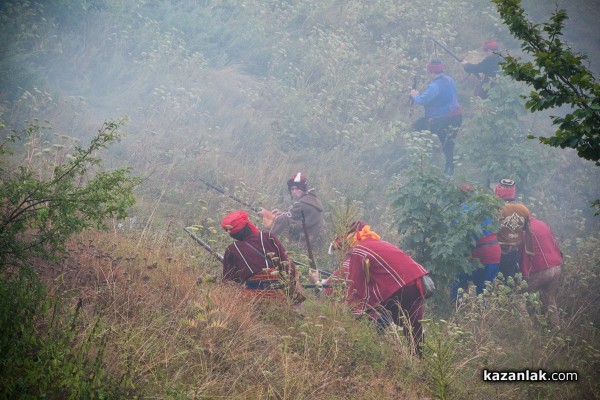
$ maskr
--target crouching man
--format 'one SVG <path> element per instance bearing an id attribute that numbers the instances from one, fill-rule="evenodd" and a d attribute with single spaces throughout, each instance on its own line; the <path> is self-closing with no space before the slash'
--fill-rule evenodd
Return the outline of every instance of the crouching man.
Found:
<path id="1" fill-rule="evenodd" d="M 250 221 L 247 213 L 243 211 L 235 211 L 226 215 L 221 222 L 222 227 L 235 241 L 227 247 L 223 257 L 223 281 L 232 281 L 243 285 L 245 294 L 255 294 L 262 297 L 269 297 L 285 299 L 285 294 L 289 296 L 297 303 L 302 302 L 305 298 L 302 294 L 301 286 L 297 283 L 295 266 L 289 259 L 284 247 L 276 236 L 268 232 L 259 231 L 257 227 Z"/>
<path id="2" fill-rule="evenodd" d="M 411 346 L 412 352 L 422 356 L 423 330 L 421 323 L 424 312 L 424 290 L 420 280 L 428 271 L 395 246 L 380 239 L 379 235 L 370 230 L 370 226 L 361 221 L 354 222 L 346 238 L 337 239 L 331 246 L 337 250 L 348 249 L 341 268 L 336 271 L 329 280 L 342 279 L 346 285 L 346 300 L 355 315 L 367 314 L 377 322 L 378 329 L 381 333 L 392 322 L 402 327 Z M 309 279 L 316 283 L 320 277 L 315 270 L 309 274 Z M 408 324 L 402 324 L 401 316 L 406 316 Z"/>

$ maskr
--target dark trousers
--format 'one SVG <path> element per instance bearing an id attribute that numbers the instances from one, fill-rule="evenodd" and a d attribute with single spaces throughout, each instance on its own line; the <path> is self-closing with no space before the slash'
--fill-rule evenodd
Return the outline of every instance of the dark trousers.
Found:
<path id="1" fill-rule="evenodd" d="M 503 273 L 504 278 L 515 275 L 519 270 L 519 253 L 518 248 L 514 247 L 512 248 L 502 248 L 502 252 L 500 261 L 499 272 Z"/>
<path id="2" fill-rule="evenodd" d="M 437 135 L 442 146 L 442 150 L 445 156 L 445 173 L 451 176 L 454 172 L 454 162 L 453 158 L 454 150 L 454 140 L 458 133 L 458 129 L 462 124 L 462 115 L 454 115 L 456 116 L 441 117 L 435 118 L 423 117 L 417 120 L 413 125 L 413 129 L 418 131 L 427 130 Z"/>
<path id="3" fill-rule="evenodd" d="M 422 355 L 422 344 L 424 339 L 423 330 L 421 322 L 424 314 L 424 302 L 419 289 L 416 284 L 413 284 L 402 288 L 379 306 L 378 311 L 382 314 L 377 321 L 379 331 L 382 332 L 386 326 L 393 322 L 397 325 L 403 327 L 403 331 L 415 353 L 420 356 Z M 404 316 L 408 322 L 408 326 L 402 322 L 401 317 Z"/>
<path id="4" fill-rule="evenodd" d="M 482 294 L 486 286 L 485 282 L 493 282 L 497 275 L 499 270 L 499 264 L 487 264 L 482 267 L 477 269 L 470 274 L 462 272 L 457 274 L 455 281 L 451 284 L 451 299 L 456 301 L 458 297 L 458 289 L 461 288 L 466 290 L 468 286 L 468 282 L 471 280 L 476 287 L 476 295 Z"/>

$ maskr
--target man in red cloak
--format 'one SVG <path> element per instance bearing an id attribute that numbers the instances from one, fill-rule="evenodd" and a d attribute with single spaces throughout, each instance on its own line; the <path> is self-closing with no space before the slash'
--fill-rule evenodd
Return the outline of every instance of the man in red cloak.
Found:
<path id="1" fill-rule="evenodd" d="M 254 292 L 263 296 L 276 297 L 286 293 L 292 297 L 296 302 L 301 302 L 304 298 L 298 289 L 295 266 L 290 260 L 283 245 L 276 236 L 271 233 L 259 231 L 255 225 L 249 221 L 249 215 L 245 212 L 240 210 L 226 214 L 221 223 L 222 228 L 236 240 L 226 248 L 223 258 L 223 280 L 236 282 L 243 285 L 247 293 Z"/>
<path id="2" fill-rule="evenodd" d="M 423 331 L 421 323 L 424 311 L 424 291 L 420 279 L 429 272 L 397 247 L 380 239 L 379 235 L 370 230 L 370 226 L 361 221 L 356 221 L 352 226 L 346 239 L 349 248 L 342 265 L 325 283 L 332 283 L 342 278 L 346 285 L 346 300 L 354 314 L 359 315 L 367 314 L 376 321 L 380 332 L 392 322 L 399 326 L 403 326 L 404 333 L 411 344 L 412 349 L 420 356 L 422 353 Z M 309 273 L 309 279 L 315 283 L 319 280 L 317 271 Z M 342 247 L 339 240 L 332 246 L 338 250 Z M 408 324 L 402 324 L 400 316 L 407 318 Z"/>

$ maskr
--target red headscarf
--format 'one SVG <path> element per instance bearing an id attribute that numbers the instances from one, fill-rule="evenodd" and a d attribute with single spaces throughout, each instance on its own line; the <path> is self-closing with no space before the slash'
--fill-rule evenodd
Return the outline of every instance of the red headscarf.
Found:
<path id="1" fill-rule="evenodd" d="M 253 233 L 259 232 L 256 226 L 249 221 L 249 215 L 245 211 L 240 210 L 231 212 L 225 216 L 221 222 L 221 226 L 224 230 L 230 234 L 234 234 L 240 232 L 247 224 Z"/>
<path id="2" fill-rule="evenodd" d="M 433 59 L 427 66 L 427 71 L 429 72 L 438 74 L 443 72 L 444 70 L 444 64 L 442 64 L 441 60 L 437 59 Z"/>
<path id="3" fill-rule="evenodd" d="M 484 50 L 498 50 L 498 45 L 496 40 L 494 39 L 489 39 L 484 42 L 484 47 L 483 45 Z"/>

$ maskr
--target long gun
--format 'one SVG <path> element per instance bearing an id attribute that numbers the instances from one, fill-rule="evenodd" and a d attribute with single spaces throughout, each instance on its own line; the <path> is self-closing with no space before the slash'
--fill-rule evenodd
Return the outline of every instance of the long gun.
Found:
<path id="1" fill-rule="evenodd" d="M 322 276 L 327 277 L 331 276 L 333 274 L 330 271 L 321 269 L 316 269 Z M 312 268 L 312 267 L 296 260 L 292 260 L 295 265 L 300 265 L 300 266 Z"/>
<path id="2" fill-rule="evenodd" d="M 411 117 L 413 112 L 413 107 L 415 103 L 413 97 L 409 95 L 409 117 Z M 416 74 L 415 74 L 413 78 L 413 83 L 411 89 L 416 89 L 418 85 L 418 78 Z"/>
<path id="3" fill-rule="evenodd" d="M 461 58 L 453 52 L 447 47 L 443 44 L 436 40 L 437 39 L 432 38 L 432 40 L 434 43 L 438 45 L 458 62 L 462 62 L 464 60 Z"/>
<path id="4" fill-rule="evenodd" d="M 253 211 L 255 212 L 259 212 L 260 208 L 255 207 L 248 203 L 242 200 L 236 196 L 228 193 L 228 192 L 221 188 L 210 183 L 203 179 L 199 177 L 198 178 L 199 180 L 203 182 L 206 186 L 230 198 L 239 203 L 248 207 Z"/>
<path id="5" fill-rule="evenodd" d="M 213 250 L 211 246 L 206 242 L 197 236 L 187 228 L 183 228 L 184 231 L 193 239 L 210 253 L 222 263 L 224 259 L 223 255 Z"/>
<path id="6" fill-rule="evenodd" d="M 307 227 L 306 226 L 304 211 L 302 209 L 301 211 L 302 221 L 302 225 L 306 243 L 307 247 L 308 257 L 309 255 L 310 264 L 312 269 L 317 270 L 317 268 L 312 250 L 312 246 L 311 245 Z"/>

